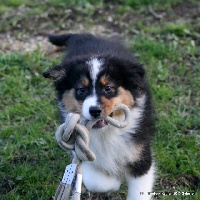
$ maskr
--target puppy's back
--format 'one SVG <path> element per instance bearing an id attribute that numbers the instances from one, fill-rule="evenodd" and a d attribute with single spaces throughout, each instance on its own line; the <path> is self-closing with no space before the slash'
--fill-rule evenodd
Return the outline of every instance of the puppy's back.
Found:
<path id="1" fill-rule="evenodd" d="M 83 33 L 81 34 L 73 34 L 55 35 L 51 35 L 50 34 L 49 39 L 51 43 L 57 46 L 66 46 L 67 48 L 67 54 L 65 58 L 71 59 L 71 58 L 79 56 L 94 56 L 101 55 L 105 56 L 109 55 L 121 58 L 120 57 L 129 59 L 133 59 L 133 55 L 118 41 L 117 41 L 96 36 L 87 33 Z"/>

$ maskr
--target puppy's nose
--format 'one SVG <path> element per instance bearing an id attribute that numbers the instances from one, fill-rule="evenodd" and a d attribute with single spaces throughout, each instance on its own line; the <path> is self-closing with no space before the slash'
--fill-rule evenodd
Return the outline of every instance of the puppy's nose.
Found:
<path id="1" fill-rule="evenodd" d="M 100 108 L 96 106 L 93 106 L 89 108 L 89 112 L 91 115 L 91 116 L 95 118 L 99 117 L 101 113 L 101 109 Z"/>

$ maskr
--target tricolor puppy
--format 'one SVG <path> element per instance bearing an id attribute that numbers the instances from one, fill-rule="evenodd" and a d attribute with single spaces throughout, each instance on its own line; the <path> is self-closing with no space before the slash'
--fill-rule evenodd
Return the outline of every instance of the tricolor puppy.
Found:
<path id="1" fill-rule="evenodd" d="M 143 67 L 124 46 L 117 42 L 88 34 L 65 34 L 67 35 L 50 36 L 50 40 L 54 45 L 67 47 L 67 53 L 62 63 L 59 65 L 50 69 L 42 75 L 47 78 L 53 78 L 57 95 L 58 104 L 64 123 L 66 115 L 70 112 L 77 113 L 88 120 L 98 120 L 94 125 L 90 131 L 90 147 L 96 156 L 96 160 L 92 162 L 82 162 L 83 176 L 83 183 L 88 190 L 94 192 L 102 192 L 117 191 L 125 178 L 127 182 L 128 188 L 127 200 L 131 200 L 150 199 L 152 197 L 146 193 L 152 191 L 154 180 L 154 165 L 152 159 L 150 143 L 153 129 L 153 113 L 149 89 L 145 77 L 145 71 Z M 117 128 L 107 123 L 104 119 L 108 116 L 121 120 L 124 120 L 124 113 L 119 111 L 112 111 L 116 104 L 126 104 L 131 109 L 131 122 L 124 128 Z"/>

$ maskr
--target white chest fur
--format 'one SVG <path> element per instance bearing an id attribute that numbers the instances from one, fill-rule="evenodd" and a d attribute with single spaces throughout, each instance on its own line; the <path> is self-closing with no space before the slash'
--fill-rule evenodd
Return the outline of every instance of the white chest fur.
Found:
<path id="1" fill-rule="evenodd" d="M 90 146 L 91 150 L 95 153 L 96 157 L 96 160 L 92 162 L 92 165 L 97 168 L 111 175 L 117 176 L 121 176 L 122 171 L 126 162 L 131 159 L 132 156 L 130 150 L 131 149 L 130 145 L 126 142 L 124 137 L 120 134 L 120 131 L 115 128 L 111 127 L 107 127 L 105 132 L 101 133 L 97 132 L 91 132 L 90 139 Z"/>

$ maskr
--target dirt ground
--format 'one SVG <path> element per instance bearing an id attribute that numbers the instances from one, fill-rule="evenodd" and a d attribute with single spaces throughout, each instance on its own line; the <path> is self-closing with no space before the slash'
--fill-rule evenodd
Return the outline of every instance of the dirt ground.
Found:
<path id="1" fill-rule="evenodd" d="M 0 49 L 0 53 L 8 53 L 12 51 L 34 51 L 39 46 L 41 50 L 53 52 L 55 49 L 48 43 L 47 34 L 56 34 L 69 32 L 74 33 L 86 32 L 113 37 L 119 37 L 125 39 L 140 33 L 140 29 L 138 26 L 138 22 L 142 23 L 144 26 L 159 25 L 162 27 L 166 22 L 186 22 L 191 24 L 195 24 L 200 12 L 200 6 L 190 3 L 183 3 L 172 8 L 165 10 L 160 9 L 159 11 L 155 12 L 151 6 L 142 11 L 138 11 L 137 9 L 129 9 L 125 12 L 121 14 L 117 13 L 117 6 L 110 4 L 104 9 L 94 7 L 94 10 L 89 17 L 86 10 L 82 9 L 67 8 L 63 10 L 59 7 L 51 7 L 43 12 L 39 15 L 31 14 L 26 14 L 31 12 L 31 7 L 22 6 L 12 10 L 12 11 L 1 16 L 0 25 L 0 40 L 1 44 Z M 200 29 L 195 31 L 200 33 Z"/>

